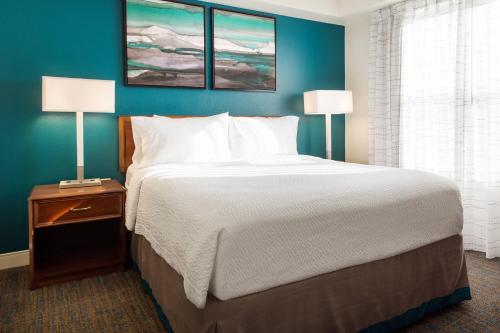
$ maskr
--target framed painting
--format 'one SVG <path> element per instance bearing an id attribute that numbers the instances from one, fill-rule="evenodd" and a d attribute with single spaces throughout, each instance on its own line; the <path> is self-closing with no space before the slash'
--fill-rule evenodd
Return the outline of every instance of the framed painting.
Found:
<path id="1" fill-rule="evenodd" d="M 206 85 L 205 71 L 205 10 L 203 6 L 187 4 L 178 1 L 156 0 L 124 0 L 125 48 L 125 81 L 127 85 L 144 86 L 199 88 L 203 89 Z"/>
<path id="2" fill-rule="evenodd" d="M 212 13 L 212 47 L 213 69 L 212 83 L 214 89 L 224 89 L 258 91 L 276 91 L 276 19 L 273 17 L 261 16 L 213 8 Z"/>

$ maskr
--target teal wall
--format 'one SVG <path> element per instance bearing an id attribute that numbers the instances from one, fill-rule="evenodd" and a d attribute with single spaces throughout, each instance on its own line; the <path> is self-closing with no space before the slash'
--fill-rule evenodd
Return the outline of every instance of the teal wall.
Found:
<path id="1" fill-rule="evenodd" d="M 56 0 L 0 1 L 0 29 L 2 36 L 0 51 L 0 163 L 2 182 L 0 189 L 1 216 L 0 223 L 0 253 L 26 249 L 28 245 L 27 198 L 33 185 L 52 183 L 75 177 L 75 116 L 71 113 L 41 113 L 41 75 L 77 77 L 116 80 L 116 114 L 85 114 L 85 161 L 87 177 L 112 177 L 123 179 L 117 167 L 117 115 L 172 114 L 207 115 L 225 112 L 242 115 L 303 115 L 302 92 L 317 89 L 344 89 L 344 27 L 277 15 L 277 92 L 244 92 L 159 88 L 125 87 L 123 77 L 122 2 L 118 0 L 94 0 L 78 1 Z M 298 144 L 300 153 L 323 156 L 324 148 L 324 118 L 320 116 L 301 117 Z M 333 122 L 333 147 L 335 159 L 344 160 L 344 116 L 335 116 Z M 207 83 L 210 88 L 211 48 L 210 11 L 206 10 L 207 36 Z"/>

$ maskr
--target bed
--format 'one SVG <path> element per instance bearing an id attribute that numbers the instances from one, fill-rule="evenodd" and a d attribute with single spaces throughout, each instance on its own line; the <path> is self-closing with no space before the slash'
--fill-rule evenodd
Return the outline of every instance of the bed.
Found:
<path id="1" fill-rule="evenodd" d="M 131 166 L 134 143 L 130 117 L 119 117 L 120 170 L 127 173 L 126 227 L 132 232 L 131 256 L 166 319 L 165 323 L 176 332 L 324 332 L 391 331 L 408 324 L 428 313 L 470 298 L 461 234 L 463 219 L 459 192 L 453 183 L 437 176 L 416 171 L 335 162 L 308 156 L 289 156 L 262 160 L 196 164 L 168 164 L 139 169 Z"/>

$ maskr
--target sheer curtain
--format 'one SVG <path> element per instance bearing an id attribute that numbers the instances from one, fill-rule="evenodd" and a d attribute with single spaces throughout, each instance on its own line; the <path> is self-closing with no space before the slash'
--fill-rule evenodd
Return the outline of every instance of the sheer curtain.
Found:
<path id="1" fill-rule="evenodd" d="M 369 123 L 370 133 L 370 159 L 371 163 L 418 169 L 433 172 L 455 180 L 461 189 L 464 209 L 464 244 L 466 248 L 485 252 L 489 259 L 500 255 L 500 1 L 448 0 L 411 0 L 378 11 L 372 15 L 370 95 Z M 385 67 L 380 65 L 384 60 L 389 63 Z"/>

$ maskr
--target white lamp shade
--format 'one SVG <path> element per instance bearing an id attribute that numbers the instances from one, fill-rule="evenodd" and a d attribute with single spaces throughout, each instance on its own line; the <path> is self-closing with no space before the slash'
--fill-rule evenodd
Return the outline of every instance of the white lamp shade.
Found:
<path id="1" fill-rule="evenodd" d="M 304 93 L 304 110 L 305 114 L 338 114 L 353 113 L 353 100 L 351 91 L 339 90 L 317 90 Z"/>
<path id="2" fill-rule="evenodd" d="M 96 112 L 115 113 L 115 80 L 101 80 L 70 78 L 42 76 L 42 111 L 65 112 Z"/>

